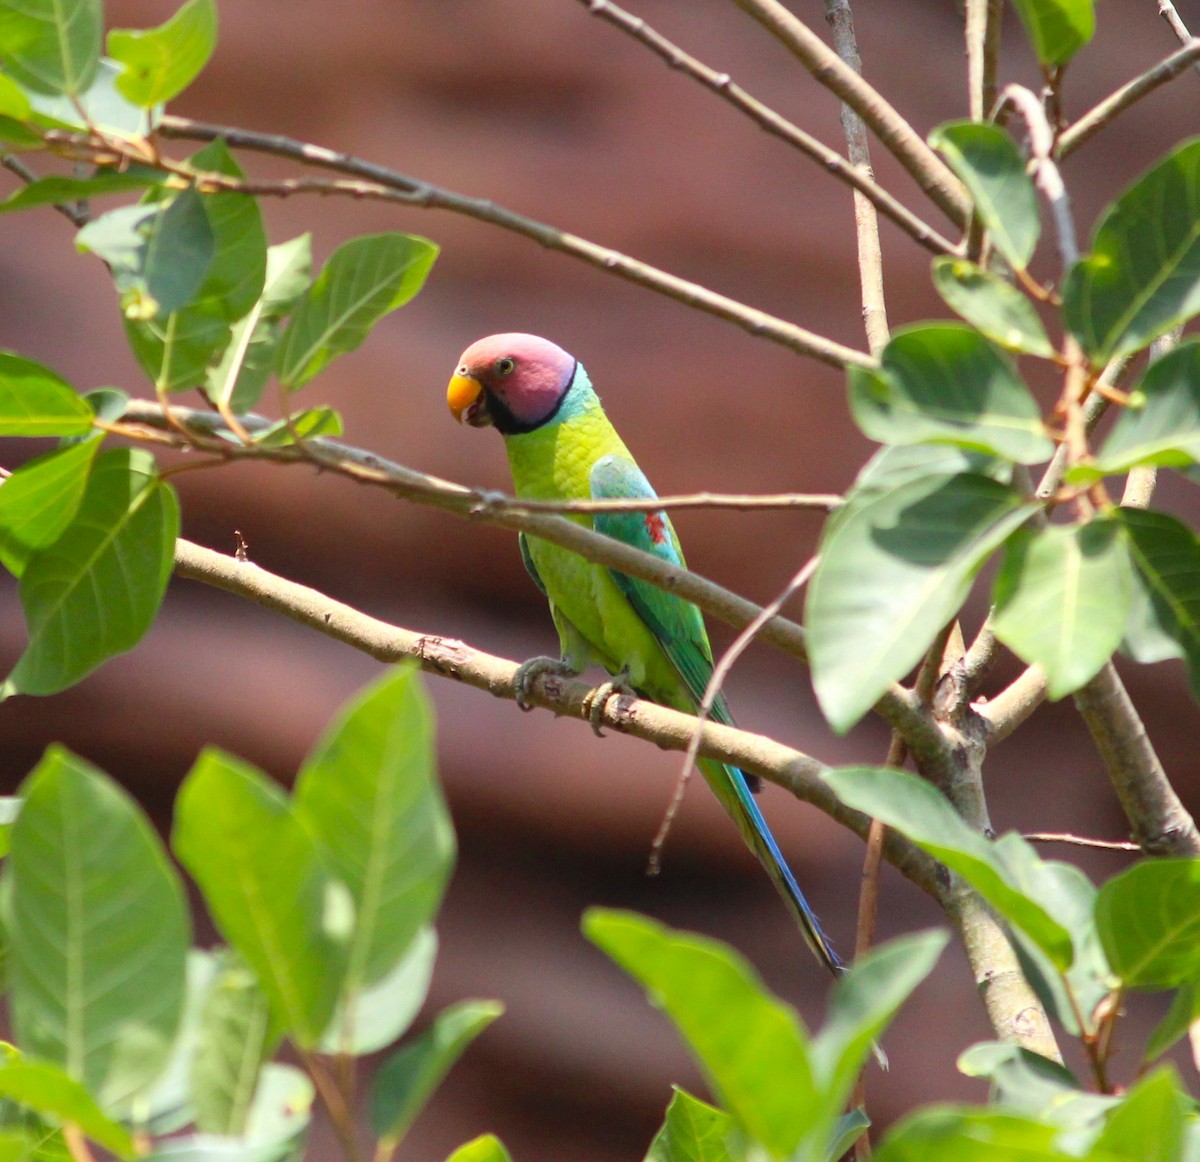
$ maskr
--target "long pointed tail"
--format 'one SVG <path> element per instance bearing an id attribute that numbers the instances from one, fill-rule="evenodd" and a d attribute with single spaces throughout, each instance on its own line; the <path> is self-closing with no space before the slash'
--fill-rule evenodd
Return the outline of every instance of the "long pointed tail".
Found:
<path id="1" fill-rule="evenodd" d="M 796 919 L 807 943 L 817 957 L 836 977 L 846 970 L 822 929 L 815 913 L 803 895 L 750 791 L 745 774 L 737 768 L 703 760 L 698 764 L 715 793 L 737 824 L 747 844 L 758 858 Z"/>

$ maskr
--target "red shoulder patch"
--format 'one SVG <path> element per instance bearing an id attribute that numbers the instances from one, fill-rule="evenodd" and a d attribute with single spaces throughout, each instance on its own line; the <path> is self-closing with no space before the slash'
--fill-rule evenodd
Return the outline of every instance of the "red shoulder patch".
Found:
<path id="1" fill-rule="evenodd" d="M 650 513 L 645 516 L 645 525 L 648 535 L 655 544 L 663 544 L 667 539 L 665 521 L 661 513 Z"/>

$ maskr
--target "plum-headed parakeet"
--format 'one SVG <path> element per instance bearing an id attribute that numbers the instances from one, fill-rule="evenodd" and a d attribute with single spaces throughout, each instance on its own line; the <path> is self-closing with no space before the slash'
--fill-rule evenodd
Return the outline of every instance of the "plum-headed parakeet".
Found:
<path id="1" fill-rule="evenodd" d="M 493 426 L 503 435 L 517 497 L 561 501 L 609 498 L 655 498 L 655 493 L 607 418 L 583 366 L 560 347 L 535 335 L 512 333 L 483 338 L 464 351 L 448 389 L 448 403 L 456 418 L 474 427 Z M 538 587 L 546 594 L 561 643 L 561 659 L 534 658 L 519 671 L 518 688 L 547 671 L 574 676 L 595 660 L 646 699 L 694 714 L 713 670 L 713 659 L 701 613 L 695 605 L 650 584 L 598 565 L 547 541 L 520 534 L 523 560 Z M 751 781 L 739 768 L 701 759 L 700 770 L 777 887 L 818 958 L 836 975 L 842 965 L 800 890 L 752 796 Z M 573 518 L 599 532 L 683 566 L 679 542 L 666 512 L 573 514 Z M 724 696 L 718 696 L 711 713 L 713 720 L 733 724 Z"/>

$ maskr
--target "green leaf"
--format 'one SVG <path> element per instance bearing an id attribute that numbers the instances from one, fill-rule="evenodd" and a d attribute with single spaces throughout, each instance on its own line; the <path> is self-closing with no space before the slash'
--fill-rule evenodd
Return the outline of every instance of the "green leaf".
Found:
<path id="1" fill-rule="evenodd" d="M 734 1125 L 728 1114 L 694 1097 L 676 1085 L 663 1125 L 654 1139 L 645 1158 L 645 1162 L 736 1162 L 725 1144 Z"/>
<path id="2" fill-rule="evenodd" d="M 1072 934 L 1014 882 L 1014 877 L 997 852 L 997 847 L 967 825 L 938 790 L 918 776 L 883 768 L 846 768 L 827 772 L 824 779 L 843 803 L 877 818 L 902 834 L 966 879 L 1005 919 L 1028 934 L 1061 971 L 1067 969 L 1073 960 Z"/>
<path id="3" fill-rule="evenodd" d="M 352 908 L 344 888 L 328 875 L 316 841 L 296 815 L 286 795 L 260 772 L 231 756 L 212 749 L 204 751 L 181 786 L 176 802 L 172 849 L 199 886 L 218 929 L 255 972 L 276 1016 L 301 1048 L 314 1048 L 331 1017 L 340 987 Z"/>
<path id="4" fill-rule="evenodd" d="M 168 315 L 191 302 L 203 284 L 215 255 L 215 240 L 201 195 L 189 187 L 167 201 L 122 207 L 88 223 L 76 234 L 76 247 L 82 251 L 91 252 L 109 265 L 126 317 L 140 321 Z"/>
<path id="5" fill-rule="evenodd" d="M 117 82 L 117 87 L 123 95 L 136 104 L 147 108 L 172 99 L 185 89 L 201 71 L 215 48 L 217 29 L 217 11 L 213 0 L 186 0 L 174 16 L 157 28 L 143 31 L 113 29 L 108 33 L 108 53 L 125 67 Z"/>
<path id="6" fill-rule="evenodd" d="M 421 1109 L 469 1044 L 503 1012 L 503 1006 L 497 1001 L 463 1001 L 444 1010 L 425 1033 L 393 1054 L 376 1072 L 371 1094 L 371 1124 L 382 1141 L 391 1145 L 400 1141 Z"/>
<path id="7" fill-rule="evenodd" d="M 311 234 L 306 234 L 268 249 L 264 285 L 258 302 L 234 325 L 230 341 L 220 362 L 210 369 L 207 378 L 207 392 L 213 401 L 228 403 L 235 413 L 243 414 L 256 404 L 273 370 L 276 350 L 280 336 L 279 323 L 311 283 Z"/>
<path id="8" fill-rule="evenodd" d="M 1094 1144 L 1093 1153 L 1098 1156 L 1141 1162 L 1181 1162 L 1184 1154 L 1185 1113 L 1194 1118 L 1193 1104 L 1181 1090 L 1173 1070 L 1169 1067 L 1163 1067 L 1139 1080 L 1121 1102 L 1112 1109 L 1106 1125 Z"/>
<path id="9" fill-rule="evenodd" d="M 9 77 L 0 73 L 0 116 L 20 121 L 24 121 L 31 113 L 31 104 L 28 96 L 20 86 Z"/>
<path id="10" fill-rule="evenodd" d="M 148 135 L 156 118 L 155 111 L 148 111 L 132 104 L 117 90 L 116 82 L 121 70 L 115 62 L 102 56 L 93 79 L 85 92 L 77 96 L 29 93 L 32 107 L 31 122 L 43 128 L 63 128 L 73 131 L 91 131 L 95 129 L 125 137 L 142 137 Z"/>
<path id="11" fill-rule="evenodd" d="M 499 1139 L 490 1134 L 485 1134 L 461 1146 L 448 1158 L 446 1162 L 512 1162 L 511 1156 Z"/>
<path id="12" fill-rule="evenodd" d="M 1093 0 L 1013 0 L 1040 63 L 1045 66 L 1058 66 L 1066 64 L 1078 50 L 1089 42 L 1094 34 L 1095 22 Z"/>
<path id="13" fill-rule="evenodd" d="M 996 636 L 1026 662 L 1040 665 L 1045 672 L 1049 697 L 1054 701 L 1086 684 L 1112 656 L 1122 640 L 1133 599 L 1133 574 L 1128 545 L 1119 520 L 1109 517 L 1097 517 L 1082 525 L 1051 525 L 1034 530 L 1021 529 L 1008 540 L 994 590 Z"/>
<path id="14" fill-rule="evenodd" d="M 150 1083 L 167 1061 L 181 1016 L 190 930 L 182 888 L 149 821 L 117 783 L 65 749 L 54 746 L 22 786 L 23 807 L 11 833 L 12 850 L 5 865 L 3 902 L 17 1038 L 28 1050 L 57 1063 L 107 1105 L 121 1101 Z"/>
<path id="15" fill-rule="evenodd" d="M 231 325 L 213 303 L 198 303 L 165 317 L 144 321 L 125 317 L 124 324 L 127 338 L 137 360 L 156 387 L 166 391 L 177 391 L 198 386 L 204 382 L 209 367 L 229 345 Z"/>
<path id="16" fill-rule="evenodd" d="M 19 813 L 21 805 L 21 799 L 16 796 L 0 796 L 0 857 L 6 856 L 10 849 L 10 838 L 11 828 Z M 4 953 L 0 952 L 0 963 Z"/>
<path id="17" fill-rule="evenodd" d="M 1055 1147 L 1056 1128 L 1032 1119 L 995 1109 L 938 1105 L 924 1107 L 892 1128 L 873 1155 L 874 1162 L 1066 1162 L 1077 1157 Z"/>
<path id="18" fill-rule="evenodd" d="M 1150 1063 L 1172 1048 L 1184 1035 L 1193 1038 L 1200 1034 L 1200 982 L 1192 982 L 1182 986 L 1176 991 L 1168 1012 L 1151 1033 L 1147 1041 L 1142 1058 L 1143 1063 Z"/>
<path id="19" fill-rule="evenodd" d="M 49 368 L 11 352 L 0 351 L 0 436 L 60 436 L 86 434 L 92 430 L 92 410 L 69 384 Z"/>
<path id="20" fill-rule="evenodd" d="M 855 1108 L 840 1116 L 835 1124 L 833 1144 L 827 1155 L 829 1162 L 835 1162 L 846 1155 L 865 1131 L 871 1126 L 871 1121 L 861 1109 Z"/>
<path id="21" fill-rule="evenodd" d="M 934 286 L 947 304 L 991 341 L 1004 348 L 1045 358 L 1054 358 L 1055 351 L 1029 298 L 1004 279 L 964 259 L 943 255 L 933 260 L 932 271 Z"/>
<path id="22" fill-rule="evenodd" d="M 808 588 L 806 610 L 809 659 L 819 703 L 834 730 L 841 733 L 853 726 L 894 682 L 920 662 L 935 634 L 958 612 L 976 574 L 996 548 L 1036 510 L 1010 489 L 978 474 L 921 477 L 887 491 L 855 495 L 827 522 L 820 548 L 820 562 Z"/>
<path id="23" fill-rule="evenodd" d="M 859 472 L 849 496 L 857 502 L 869 496 L 876 497 L 909 483 L 931 477 L 946 478 L 966 473 L 985 476 L 1003 484 L 1011 483 L 1013 465 L 1007 462 L 951 445 L 893 445 L 879 448 Z"/>
<path id="24" fill-rule="evenodd" d="M 852 366 L 848 372 L 851 405 L 856 422 L 871 439 L 890 444 L 946 442 L 1023 463 L 1037 463 L 1053 456 L 1054 444 L 1044 431 L 1038 406 L 1009 359 L 972 328 L 956 323 L 914 325 L 896 332 L 883 351 L 878 372 Z"/>
<path id="25" fill-rule="evenodd" d="M 1166 513 L 1149 510 L 1120 509 L 1116 514 L 1128 535 L 1130 555 L 1135 569 L 1134 604 L 1126 632 L 1126 646 L 1134 658 L 1144 664 L 1179 656 L 1186 660 L 1193 692 L 1200 695 L 1200 543 L 1189 528 Z"/>
<path id="26" fill-rule="evenodd" d="M 40 92 L 79 95 L 91 84 L 100 56 L 103 18 L 102 0 L 0 0 L 0 60 L 16 82 Z"/>
<path id="27" fill-rule="evenodd" d="M 1025 269 L 1035 250 L 1040 231 L 1036 192 L 1025 168 L 1025 163 L 1013 139 L 1000 127 L 990 123 L 959 121 L 937 126 L 929 136 L 930 145 L 942 153 L 950 167 L 968 189 L 979 218 L 990 234 L 995 247 L 1014 268 Z"/>
<path id="28" fill-rule="evenodd" d="M 795 1011 L 768 993 L 750 966 L 733 950 L 718 942 L 675 930 L 635 914 L 593 908 L 584 913 L 584 934 L 644 986 L 652 1003 L 666 1011 L 698 1059 L 720 1102 L 752 1137 L 776 1157 L 789 1157 L 825 1114 L 814 1079 L 805 1030 Z"/>
<path id="29" fill-rule="evenodd" d="M 350 996 L 344 994 L 342 1003 L 329 1026 L 319 1047 L 322 1052 L 361 1055 L 375 1052 L 393 1043 L 408 1030 L 427 998 L 437 952 L 437 938 L 433 928 L 424 928 L 418 932 L 412 943 L 388 974 L 374 984 Z"/>
<path id="30" fill-rule="evenodd" d="M 22 187 L 0 203 L 0 214 L 51 204 L 61 204 L 142 189 L 161 183 L 165 177 L 162 173 L 137 167 L 124 171 L 100 171 L 91 178 L 78 178 L 55 176 L 40 179 Z"/>
<path id="31" fill-rule="evenodd" d="M 135 1156 L 136 1150 L 129 1131 L 106 1115 L 97 1104 L 85 1086 L 51 1062 L 30 1060 L 22 1056 L 10 1056 L 0 1067 L 0 1095 L 54 1122 L 74 1124 L 89 1138 L 121 1158 L 128 1159 Z"/>
<path id="32" fill-rule="evenodd" d="M 837 983 L 831 1001 L 827 1023 L 813 1042 L 812 1053 L 815 1071 L 821 1079 L 827 1104 L 838 1109 L 844 1105 L 863 1063 L 884 1030 L 913 991 L 930 973 L 949 940 L 948 934 L 941 931 L 929 931 L 898 938 L 876 948 L 858 960 Z"/>
<path id="33" fill-rule="evenodd" d="M 398 233 L 391 233 L 355 238 L 337 248 L 314 283 L 300 300 L 279 346 L 275 370 L 281 382 L 292 391 L 314 378 L 336 355 L 357 349 L 380 318 L 411 300 L 420 290 L 438 252 L 438 247 L 426 239 Z"/>
<path id="34" fill-rule="evenodd" d="M 364 690 L 342 711 L 309 756 L 296 780 L 295 803 L 297 814 L 325 847 L 333 869 L 353 895 L 357 919 L 349 948 L 344 987 L 349 996 L 384 977 L 409 947 L 419 930 L 433 918 L 441 901 L 454 860 L 454 833 L 436 775 L 432 711 L 416 668 L 404 665 Z"/>
<path id="35" fill-rule="evenodd" d="M 1099 936 L 1112 969 L 1124 986 L 1149 990 L 1176 987 L 1200 979 L 1200 860 L 1161 859 L 1136 865 L 1106 882 L 1100 889 L 1096 904 L 1096 920 Z"/>
<path id="36" fill-rule="evenodd" d="M 118 449 L 98 454 L 76 515 L 56 542 L 30 559 L 21 577 L 20 592 L 30 638 L 27 648 L 1 689 L 0 695 L 54 693 L 80 680 L 104 661 L 135 646 L 155 619 L 171 572 L 179 521 L 178 504 L 172 489 L 157 478 L 154 458 L 140 449 Z"/>
<path id="37" fill-rule="evenodd" d="M 1096 468 L 1104 473 L 1121 473 L 1140 463 L 1179 467 L 1200 460 L 1200 343 L 1191 338 L 1150 365 L 1132 394 L 1142 401 L 1141 406 L 1124 407 L 1096 457 Z"/>
<path id="38" fill-rule="evenodd" d="M 294 444 L 298 438 L 302 440 L 318 437 L 342 435 L 343 426 L 340 414 L 329 406 L 319 406 L 298 412 L 289 417 L 290 422 L 281 420 L 253 433 L 253 443 L 258 446 L 279 447 Z"/>
<path id="39" fill-rule="evenodd" d="M 15 576 L 20 577 L 32 556 L 55 542 L 72 521 L 83 499 L 92 465 L 100 446 L 100 440 L 89 440 L 42 455 L 20 467 L 0 486 L 0 561 Z"/>
<path id="40" fill-rule="evenodd" d="M 1071 269 L 1063 289 L 1064 319 L 1096 366 L 1139 350 L 1200 311 L 1200 139 L 1183 144 L 1146 173 L 1112 204 L 1100 218 L 1090 251 Z"/>
<path id="41" fill-rule="evenodd" d="M 198 1023 L 190 1076 L 196 1128 L 202 1132 L 237 1137 L 244 1133 L 263 1062 L 271 1046 L 269 1005 L 253 971 L 229 948 L 219 957 Z"/>

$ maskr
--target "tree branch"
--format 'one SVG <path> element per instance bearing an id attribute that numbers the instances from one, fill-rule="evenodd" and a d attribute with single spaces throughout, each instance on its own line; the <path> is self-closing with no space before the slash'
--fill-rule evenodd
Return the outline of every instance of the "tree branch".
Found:
<path id="1" fill-rule="evenodd" d="M 1003 0 L 966 0 L 965 36 L 968 62 L 968 97 L 970 118 L 974 121 L 984 121 L 994 104 L 1003 8 Z"/>
<path id="2" fill-rule="evenodd" d="M 1200 39 L 1191 39 L 1172 55 L 1115 91 L 1078 119 L 1058 137 L 1056 155 L 1061 159 L 1068 156 L 1122 113 L 1153 90 L 1172 80 L 1190 66 L 1200 67 Z"/>
<path id="3" fill-rule="evenodd" d="M 425 672 L 469 685 L 506 700 L 515 700 L 516 662 L 477 650 L 462 641 L 399 627 L 368 616 L 309 587 L 279 577 L 253 564 L 179 539 L 176 546 L 175 570 L 178 575 L 245 597 L 386 663 L 413 658 Z M 842 805 L 821 777 L 828 768 L 813 757 L 759 734 L 698 719 L 645 700 L 622 695 L 608 699 L 601 715 L 604 726 L 672 750 L 685 751 L 698 728 L 701 734 L 700 755 L 737 766 L 787 789 L 861 836 L 868 834 L 869 818 Z M 528 701 L 562 715 L 588 720 L 588 683 L 545 674 L 532 684 Z M 944 887 L 937 863 L 910 843 L 894 836 L 884 851 L 888 859 L 911 881 L 940 901 Z"/>
<path id="4" fill-rule="evenodd" d="M 166 138 L 208 141 L 223 138 L 230 147 L 280 156 L 306 164 L 353 175 L 381 188 L 375 195 L 416 207 L 447 210 L 516 233 L 693 308 L 729 321 L 750 333 L 836 367 L 873 365 L 873 361 L 865 354 L 820 336 L 806 329 L 596 243 L 516 213 L 487 200 L 464 195 L 340 152 L 279 135 L 264 134 L 167 115 L 163 116 L 155 130 Z M 242 182 L 227 175 L 204 175 L 215 187 L 281 195 L 290 192 L 347 192 L 355 196 L 372 196 L 372 186 L 359 182 L 341 191 L 338 184 L 299 180 L 276 182 Z"/>
<path id="5" fill-rule="evenodd" d="M 958 252 L 956 245 L 927 224 L 874 181 L 872 175 L 857 168 L 836 152 L 768 106 L 751 96 L 725 73 L 719 72 L 688 53 L 646 23 L 608 0 L 577 0 L 594 15 L 630 35 L 661 58 L 671 67 L 708 88 L 752 120 L 762 129 L 804 153 L 837 179 L 850 186 L 873 204 L 897 226 L 930 252 L 938 255 Z"/>
<path id="6" fill-rule="evenodd" d="M 935 204 L 959 227 L 965 227 L 970 213 L 969 201 L 961 185 L 950 170 L 898 112 L 798 18 L 777 0 L 733 0 L 736 4 L 766 28 L 791 51 L 816 80 L 853 108 Z"/>

